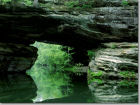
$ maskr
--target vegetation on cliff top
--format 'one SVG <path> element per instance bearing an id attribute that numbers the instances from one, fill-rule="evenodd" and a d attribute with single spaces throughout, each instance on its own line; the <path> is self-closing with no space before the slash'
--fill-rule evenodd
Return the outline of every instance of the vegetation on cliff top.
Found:
<path id="1" fill-rule="evenodd" d="M 53 10 L 59 9 L 62 10 L 60 9 L 64 10 L 68 10 L 66 9 L 71 10 L 71 9 L 74 10 L 88 10 L 94 7 L 102 6 L 104 5 L 102 0 L 0 0 L 0 5 L 13 6 L 11 7 L 21 6 L 19 7 L 29 6 L 33 6 L 39 8 L 37 7 L 45 8 Z M 120 3 L 120 5 L 125 6 L 129 5 L 129 4 L 128 0 L 122 0 Z"/>

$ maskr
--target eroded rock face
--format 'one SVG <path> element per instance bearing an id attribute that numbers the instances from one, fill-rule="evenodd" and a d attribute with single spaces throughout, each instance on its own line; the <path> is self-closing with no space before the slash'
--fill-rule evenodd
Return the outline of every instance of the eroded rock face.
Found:
<path id="1" fill-rule="evenodd" d="M 36 40 L 37 41 L 49 42 L 54 43 L 62 44 L 75 47 L 92 48 L 94 43 L 95 46 L 102 42 L 108 42 L 117 41 L 121 42 L 126 41 L 131 41 L 129 42 L 137 41 L 138 37 L 138 14 L 137 3 L 136 1 L 130 2 L 130 4 L 126 6 L 122 5 L 120 0 L 116 0 L 112 2 L 111 1 L 103 0 L 99 0 L 99 2 L 96 0 L 95 6 L 88 11 L 58 11 L 60 10 L 55 11 L 51 11 L 39 10 L 32 8 L 22 8 L 17 7 L 14 12 L 10 11 L 11 9 L 7 9 L 7 8 L 0 10 L 0 22 L 1 20 L 0 26 L 1 30 L 0 31 L 2 33 L 6 33 L 4 37 L 0 39 L 0 41 L 4 40 L 9 42 L 9 38 L 11 39 L 10 42 L 21 41 L 24 43 L 31 43 Z M 117 2 L 120 5 L 116 5 Z M 17 43 L 21 43 L 22 42 L 15 42 Z M 3 13 L 4 9 L 6 11 Z M 109 4 L 111 5 L 106 5 Z M 10 31 L 5 31 L 8 30 Z"/>
<path id="2" fill-rule="evenodd" d="M 99 70 L 103 71 L 107 76 L 120 77 L 120 72 L 125 71 L 136 72 L 137 74 L 138 70 L 138 43 L 130 43 L 126 42 L 118 43 L 112 42 L 114 43 L 106 43 L 102 44 L 104 48 L 99 49 L 96 53 L 95 58 L 96 59 L 92 59 L 92 60 L 89 64 L 91 71 L 95 72 Z"/>
<path id="3" fill-rule="evenodd" d="M 0 43 L 0 72 L 9 72 L 9 71 L 13 72 L 14 71 L 19 72 L 24 71 L 30 68 L 34 63 L 37 57 L 37 49 L 31 46 L 30 47 L 28 46 L 22 45 L 24 44 L 20 44 L 4 43 Z"/>
<path id="4" fill-rule="evenodd" d="M 103 43 L 101 47 L 98 49 L 96 51 L 95 58 L 94 56 L 89 64 L 90 69 L 88 72 L 89 89 L 91 90 L 93 97 L 94 95 L 93 99 L 95 99 L 97 103 L 137 103 L 138 101 L 138 43 L 134 43 L 122 42 L 120 43 L 113 42 L 109 43 Z"/>
<path id="5" fill-rule="evenodd" d="M 129 81 L 126 82 L 130 83 L 134 83 L 135 84 L 134 88 L 133 86 L 129 86 L 123 87 L 122 84 L 124 81 L 122 80 L 123 81 L 119 80 L 103 80 L 103 83 L 99 85 L 97 84 L 99 83 L 94 82 L 89 85 L 89 90 L 90 88 L 93 98 L 94 101 L 95 99 L 95 103 L 101 103 L 105 104 L 104 103 L 108 104 L 121 103 L 138 103 L 138 89 L 136 85 L 138 83 L 134 81 L 133 82 Z"/>
<path id="6" fill-rule="evenodd" d="M 97 46 L 104 42 L 110 42 L 114 41 L 121 42 L 125 41 L 132 42 L 137 42 L 138 36 L 138 0 L 129 1 L 129 5 L 125 6 L 122 5 L 120 0 L 113 0 L 115 1 L 107 0 L 94 0 L 94 6 L 88 11 L 83 11 L 59 10 L 50 11 L 46 8 L 44 9 L 40 8 L 26 7 L 15 7 L 13 12 L 13 8 L 0 6 L 0 32 L 2 35 L 0 41 L 3 45 L 0 44 L 0 49 L 1 47 L 0 54 L 1 63 L 0 69 L 6 71 L 21 71 L 29 67 L 33 64 L 34 60 L 32 59 L 36 58 L 36 52 L 33 47 L 29 47 L 29 44 L 31 44 L 35 41 L 39 41 L 49 43 L 54 43 L 58 44 L 65 45 L 86 50 Z M 120 68 L 122 64 L 125 65 L 131 65 L 130 69 L 133 67 L 135 70 L 137 66 L 136 61 L 132 61 L 130 58 L 134 56 L 132 51 L 127 51 L 133 54 L 129 54 L 129 58 L 125 58 L 125 60 L 121 59 L 117 60 L 116 56 L 109 57 L 105 54 L 104 59 L 106 63 L 111 61 L 111 58 L 116 60 L 111 62 L 117 62 Z M 101 65 L 104 63 L 103 59 L 101 63 L 101 60 L 103 57 L 99 57 L 98 60 L 98 65 L 102 66 L 100 68 L 108 70 L 107 68 Z M 16 46 L 22 46 L 20 47 L 16 47 L 16 50 L 12 48 L 6 43 L 11 43 L 11 45 Z M 104 52 L 110 52 L 115 53 L 115 51 L 105 49 L 107 50 Z M 28 57 L 24 56 L 28 54 Z M 134 54 L 136 52 L 133 50 Z M 34 55 L 29 55 L 32 53 Z M 5 47 L 2 46 L 5 45 Z M 105 65 L 111 65 L 110 64 Z M 21 52 L 24 51 L 26 52 Z"/>

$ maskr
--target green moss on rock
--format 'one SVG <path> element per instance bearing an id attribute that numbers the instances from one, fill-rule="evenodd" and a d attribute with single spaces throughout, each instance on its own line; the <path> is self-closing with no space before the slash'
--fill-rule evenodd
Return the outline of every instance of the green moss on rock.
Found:
<path id="1" fill-rule="evenodd" d="M 105 82 L 101 79 L 98 79 L 94 78 L 89 80 L 88 79 L 88 84 L 92 83 L 93 82 L 98 84 L 99 85 L 103 84 Z"/>
<path id="2" fill-rule="evenodd" d="M 137 85 L 135 81 L 133 81 L 123 80 L 119 82 L 119 86 L 122 87 L 127 87 L 127 88 L 131 87 L 135 87 Z"/>
<path id="3" fill-rule="evenodd" d="M 118 74 L 121 74 L 119 75 L 125 78 L 136 78 L 136 73 L 131 71 L 122 71 Z"/>

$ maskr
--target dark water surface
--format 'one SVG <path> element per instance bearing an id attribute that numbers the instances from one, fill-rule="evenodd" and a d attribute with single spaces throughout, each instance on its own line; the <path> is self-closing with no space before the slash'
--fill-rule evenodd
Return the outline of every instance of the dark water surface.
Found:
<path id="1" fill-rule="evenodd" d="M 32 100 L 30 100 L 36 96 L 36 86 L 32 79 L 28 76 L 25 74 L 1 74 L 0 77 L 0 103 L 30 103 L 28 102 L 32 103 Z"/>
<path id="2" fill-rule="evenodd" d="M 42 88 L 46 88 L 42 91 L 39 91 L 37 87 L 34 81 L 31 77 L 25 74 L 9 74 L 7 75 L 0 75 L 0 103 L 33 103 L 33 100 L 36 100 L 36 102 L 49 103 L 137 103 L 138 101 L 138 89 L 136 88 L 121 88 L 117 86 L 116 81 L 112 81 L 110 84 L 106 84 L 98 86 L 94 83 L 92 83 L 89 85 L 87 85 L 87 83 L 85 79 L 82 79 L 85 77 L 79 77 L 74 79 L 72 83 L 71 81 L 72 86 L 67 89 L 70 89 L 71 91 L 67 93 L 67 96 L 65 91 L 69 91 L 64 87 L 61 87 L 59 82 L 58 85 L 60 86 L 54 86 L 54 88 L 51 82 L 51 85 L 44 83 L 47 88 L 45 87 L 40 87 Z M 47 99 L 43 100 L 41 99 L 41 95 Z M 65 93 L 64 96 L 60 92 Z M 50 96 L 53 98 L 48 98 L 48 96 Z M 54 84 L 57 85 L 57 82 Z M 61 96 L 58 95 L 61 94 Z M 43 92 L 45 93 L 40 93 Z"/>

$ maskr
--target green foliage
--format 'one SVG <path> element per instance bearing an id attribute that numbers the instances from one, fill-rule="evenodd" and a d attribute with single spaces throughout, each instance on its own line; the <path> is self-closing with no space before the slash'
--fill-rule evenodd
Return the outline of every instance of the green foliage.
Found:
<path id="1" fill-rule="evenodd" d="M 53 71 L 57 72 L 55 71 L 63 71 L 65 67 L 66 67 L 70 66 L 71 56 L 70 54 L 66 53 L 66 52 L 61 50 L 62 48 L 62 46 L 58 45 L 48 44 L 40 43 L 36 42 L 33 46 L 37 47 L 38 49 L 38 57 L 36 63 L 41 64 L 45 64 L 47 65 L 46 69 L 53 72 Z"/>
<path id="2" fill-rule="evenodd" d="M 31 6 L 33 4 L 32 0 L 24 0 L 24 2 L 27 6 Z"/>
<path id="3" fill-rule="evenodd" d="M 84 9 L 88 8 L 92 8 L 92 5 L 90 4 L 83 4 L 82 7 Z"/>
<path id="4" fill-rule="evenodd" d="M 104 83 L 101 78 L 103 75 L 103 71 L 100 71 L 100 70 L 96 72 L 92 72 L 89 68 L 88 73 L 88 83 L 91 84 L 89 83 L 94 82 L 99 84 L 103 84 Z M 100 79 L 99 80 L 99 78 L 100 78 Z"/>
<path id="5" fill-rule="evenodd" d="M 131 87 L 135 87 L 136 86 L 136 82 L 134 81 L 123 80 L 119 82 L 119 86 L 123 87 L 127 87 L 127 88 Z"/>
<path id="6" fill-rule="evenodd" d="M 91 50 L 88 50 L 88 55 L 90 59 L 95 56 L 95 52 Z"/>
<path id="7" fill-rule="evenodd" d="M 94 100 L 92 98 L 90 99 L 91 98 L 87 99 L 87 103 L 94 103 Z"/>
<path id="8" fill-rule="evenodd" d="M 3 5 L 8 4 L 6 3 L 11 3 L 13 5 L 21 4 L 25 4 L 27 6 L 32 6 L 33 2 L 33 0 L 1 0 L 0 4 L 1 3 Z"/>
<path id="9" fill-rule="evenodd" d="M 62 46 L 58 45 L 48 44 L 36 42 L 31 46 L 34 46 L 38 48 L 38 57 L 35 63 L 31 69 L 26 72 L 26 73 L 32 77 L 37 87 L 37 96 L 32 100 L 35 102 L 37 102 L 48 99 L 60 98 L 68 95 L 72 93 L 71 85 L 68 83 L 70 83 L 70 79 L 68 75 L 62 72 L 67 65 L 68 67 L 70 60 L 70 55 L 67 53 L 61 50 L 62 48 Z"/>
<path id="10" fill-rule="evenodd" d="M 3 5 L 7 3 L 7 2 L 11 2 L 11 0 L 1 0 L 0 3 L 0 5 Z"/>
<path id="11" fill-rule="evenodd" d="M 103 84 L 105 82 L 103 80 L 94 78 L 89 80 L 88 79 L 88 84 L 92 83 L 93 82 L 98 84 L 99 85 Z"/>
<path id="12" fill-rule="evenodd" d="M 136 77 L 136 73 L 131 71 L 121 71 L 120 74 L 122 77 L 127 78 L 135 78 Z"/>
<path id="13" fill-rule="evenodd" d="M 87 73 L 90 74 L 91 72 L 91 70 L 89 68 Z"/>
<path id="14" fill-rule="evenodd" d="M 1 0 L 1 2 L 8 2 L 12 0 L 10 0 Z"/>
<path id="15" fill-rule="evenodd" d="M 122 3 L 120 3 L 124 6 L 127 6 L 128 4 L 128 0 L 122 0 Z"/>
<path id="16" fill-rule="evenodd" d="M 66 1 L 64 5 L 68 7 L 69 8 L 73 8 L 78 6 L 79 2 L 77 1 L 67 1 L 67 3 Z"/>
<path id="17" fill-rule="evenodd" d="M 36 65 L 34 65 L 31 70 L 29 70 L 28 69 L 27 74 L 31 76 L 35 83 L 37 87 L 37 95 L 33 100 L 34 102 L 38 102 L 42 100 L 42 101 L 47 99 L 51 99 L 64 97 L 72 93 L 71 85 L 69 84 L 70 80 L 69 76 L 63 73 L 55 72 L 57 73 L 51 73 L 44 68 L 39 67 Z"/>
<path id="18" fill-rule="evenodd" d="M 76 72 L 75 71 L 75 67 L 68 67 L 63 69 L 66 71 Z"/>
<path id="19" fill-rule="evenodd" d="M 99 72 L 92 72 L 89 74 L 93 77 L 100 77 L 104 74 L 103 73 L 102 71 L 97 71 Z"/>
<path id="20" fill-rule="evenodd" d="M 74 73 L 74 72 L 78 72 L 76 71 L 80 68 L 78 67 L 82 67 L 84 65 L 80 63 L 77 63 L 79 64 L 75 64 L 74 66 L 67 67 L 63 69 L 66 71 L 70 71 Z"/>
<path id="21" fill-rule="evenodd" d="M 89 80 L 95 78 L 101 78 L 103 75 L 103 71 L 98 70 L 97 72 L 92 72 L 89 68 L 88 73 L 88 78 Z"/>
<path id="22" fill-rule="evenodd" d="M 83 9 L 92 8 L 92 4 L 88 1 L 87 0 L 83 0 L 79 1 L 80 0 L 76 0 L 74 1 L 66 1 L 64 4 L 65 6 L 72 9 L 73 8 L 79 9 Z"/>

